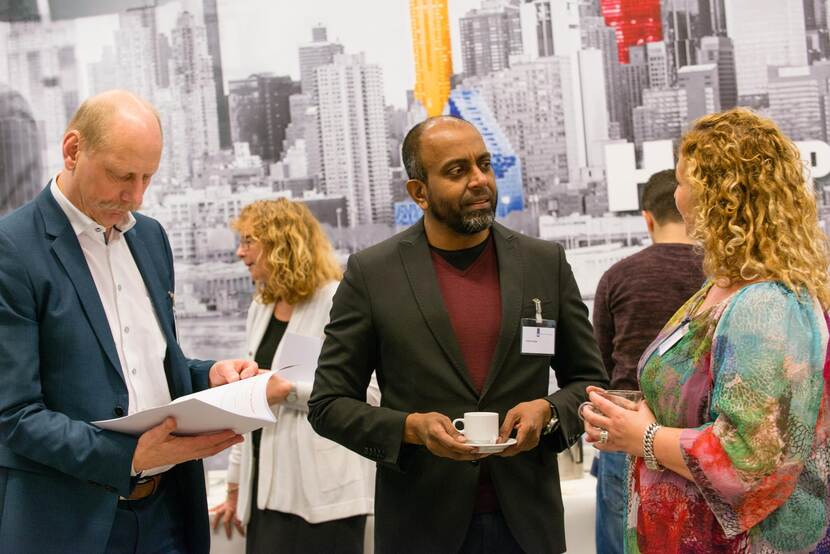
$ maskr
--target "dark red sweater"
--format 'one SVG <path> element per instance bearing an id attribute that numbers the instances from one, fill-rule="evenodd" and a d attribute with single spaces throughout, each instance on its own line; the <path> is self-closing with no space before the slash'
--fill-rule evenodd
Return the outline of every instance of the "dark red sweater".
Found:
<path id="1" fill-rule="evenodd" d="M 459 270 L 433 250 L 431 254 L 440 290 L 457 341 L 473 384 L 480 394 L 487 379 L 500 332 L 501 320 L 501 300 L 497 258 L 493 241 L 491 238 L 481 255 L 466 270 Z M 479 480 L 479 487 L 475 508 L 475 512 L 493 512 L 499 509 L 498 502 L 485 459 L 482 463 Z"/>
<path id="2" fill-rule="evenodd" d="M 472 381 L 477 390 L 481 392 L 487 376 L 500 332 L 501 318 L 501 302 L 497 259 L 493 243 L 491 239 L 483 252 L 466 270 L 459 270 L 434 251 L 432 257 L 440 290 L 456 338 Z"/>
<path id="3" fill-rule="evenodd" d="M 656 243 L 635 254 L 616 263 L 603 275 L 598 284 L 594 301 L 593 318 L 594 331 L 610 381 L 610 389 L 638 389 L 637 366 L 642 354 L 677 309 L 702 286 L 705 279 L 702 268 L 702 256 L 692 245 L 672 243 Z"/>

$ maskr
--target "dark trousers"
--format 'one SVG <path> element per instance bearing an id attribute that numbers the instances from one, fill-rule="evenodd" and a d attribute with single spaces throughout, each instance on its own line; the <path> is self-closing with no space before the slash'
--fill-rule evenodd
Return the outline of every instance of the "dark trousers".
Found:
<path id="1" fill-rule="evenodd" d="M 459 554 L 523 554 L 523 551 L 513 536 L 501 512 L 494 512 L 490 513 L 478 513 L 474 514 Z"/>
<path id="2" fill-rule="evenodd" d="M 182 525 L 181 507 L 176 484 L 170 476 L 162 477 L 158 490 L 151 496 L 142 500 L 130 501 L 123 500 L 119 501 L 113 525 L 105 552 L 109 554 L 187 554 Z"/>
<path id="3" fill-rule="evenodd" d="M 296 515 L 272 510 L 258 510 L 256 500 L 256 492 L 258 488 L 259 472 L 258 457 L 255 453 L 253 464 L 252 492 L 250 518 L 246 530 L 246 554 L 363 554 L 366 516 L 362 515 L 350 517 L 313 524 Z"/>
<path id="4" fill-rule="evenodd" d="M 356 516 L 313 524 L 296 515 L 277 511 L 253 509 L 247 528 L 246 554 L 363 554 L 366 515 Z"/>

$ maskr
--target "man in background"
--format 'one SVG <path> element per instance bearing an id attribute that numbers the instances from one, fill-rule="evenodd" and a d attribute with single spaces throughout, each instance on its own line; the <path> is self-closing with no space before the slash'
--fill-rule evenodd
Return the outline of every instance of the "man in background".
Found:
<path id="1" fill-rule="evenodd" d="M 641 355 L 676 310 L 703 285 L 702 254 L 697 253 L 674 201 L 674 191 L 677 185 L 674 170 L 664 170 L 652 175 L 643 189 L 641 205 L 643 217 L 653 244 L 639 252 L 616 263 L 602 276 L 597 287 L 593 313 L 594 331 L 610 381 L 610 390 L 638 390 L 637 366 Z M 597 553 L 610 554 L 623 553 L 626 469 L 626 454 L 617 452 L 603 452 L 598 459 L 597 478 L 596 541 Z"/>

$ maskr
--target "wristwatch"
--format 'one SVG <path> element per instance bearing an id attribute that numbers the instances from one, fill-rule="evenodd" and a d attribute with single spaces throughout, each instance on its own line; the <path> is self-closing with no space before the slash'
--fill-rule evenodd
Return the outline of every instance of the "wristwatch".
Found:
<path id="1" fill-rule="evenodd" d="M 543 430 L 541 435 L 548 435 L 552 433 L 558 426 L 559 422 L 558 413 L 555 406 L 549 399 L 545 398 L 545 400 L 549 403 L 551 415 L 551 417 L 549 421 Z"/>
<path id="2" fill-rule="evenodd" d="M 296 403 L 298 399 L 298 398 L 296 386 L 293 382 L 291 384 L 291 388 L 285 399 L 286 402 L 291 403 Z"/>

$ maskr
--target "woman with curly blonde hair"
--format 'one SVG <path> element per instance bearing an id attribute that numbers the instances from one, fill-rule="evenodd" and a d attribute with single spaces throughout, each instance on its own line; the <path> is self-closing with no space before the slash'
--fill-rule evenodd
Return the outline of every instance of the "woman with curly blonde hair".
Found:
<path id="1" fill-rule="evenodd" d="M 276 375 L 269 383 L 269 401 L 279 400 L 273 407 L 277 422 L 253 434 L 231 451 L 228 472 L 228 488 L 226 501 L 212 510 L 215 514 L 214 529 L 222 522 L 230 538 L 234 525 L 246 538 L 246 552 L 363 553 L 365 518 L 373 512 L 373 469 L 366 459 L 314 433 L 307 420 L 308 404 L 313 382 L 290 382 Z M 331 247 L 318 222 L 303 204 L 283 199 L 258 201 L 246 206 L 231 226 L 241 235 L 237 255 L 248 268 L 256 286 L 256 294 L 247 318 L 247 353 L 261 368 L 270 369 L 280 353 L 284 334 L 291 334 L 322 339 L 335 291 L 342 274 Z M 378 395 L 374 383 L 368 392 L 376 404 Z"/>
<path id="2" fill-rule="evenodd" d="M 677 312 L 640 359 L 638 373 L 645 401 L 628 411 L 590 389 L 590 400 L 599 413 L 585 409 L 586 433 L 600 450 L 625 451 L 630 457 L 626 548 L 627 552 L 827 552 L 830 545 L 827 534 L 830 511 L 830 414 L 828 340 L 828 242 L 819 226 L 815 199 L 796 146 L 770 121 L 746 109 L 738 108 L 699 119 L 681 141 L 677 171 L 676 203 L 692 236 L 702 245 L 708 282 Z"/>

